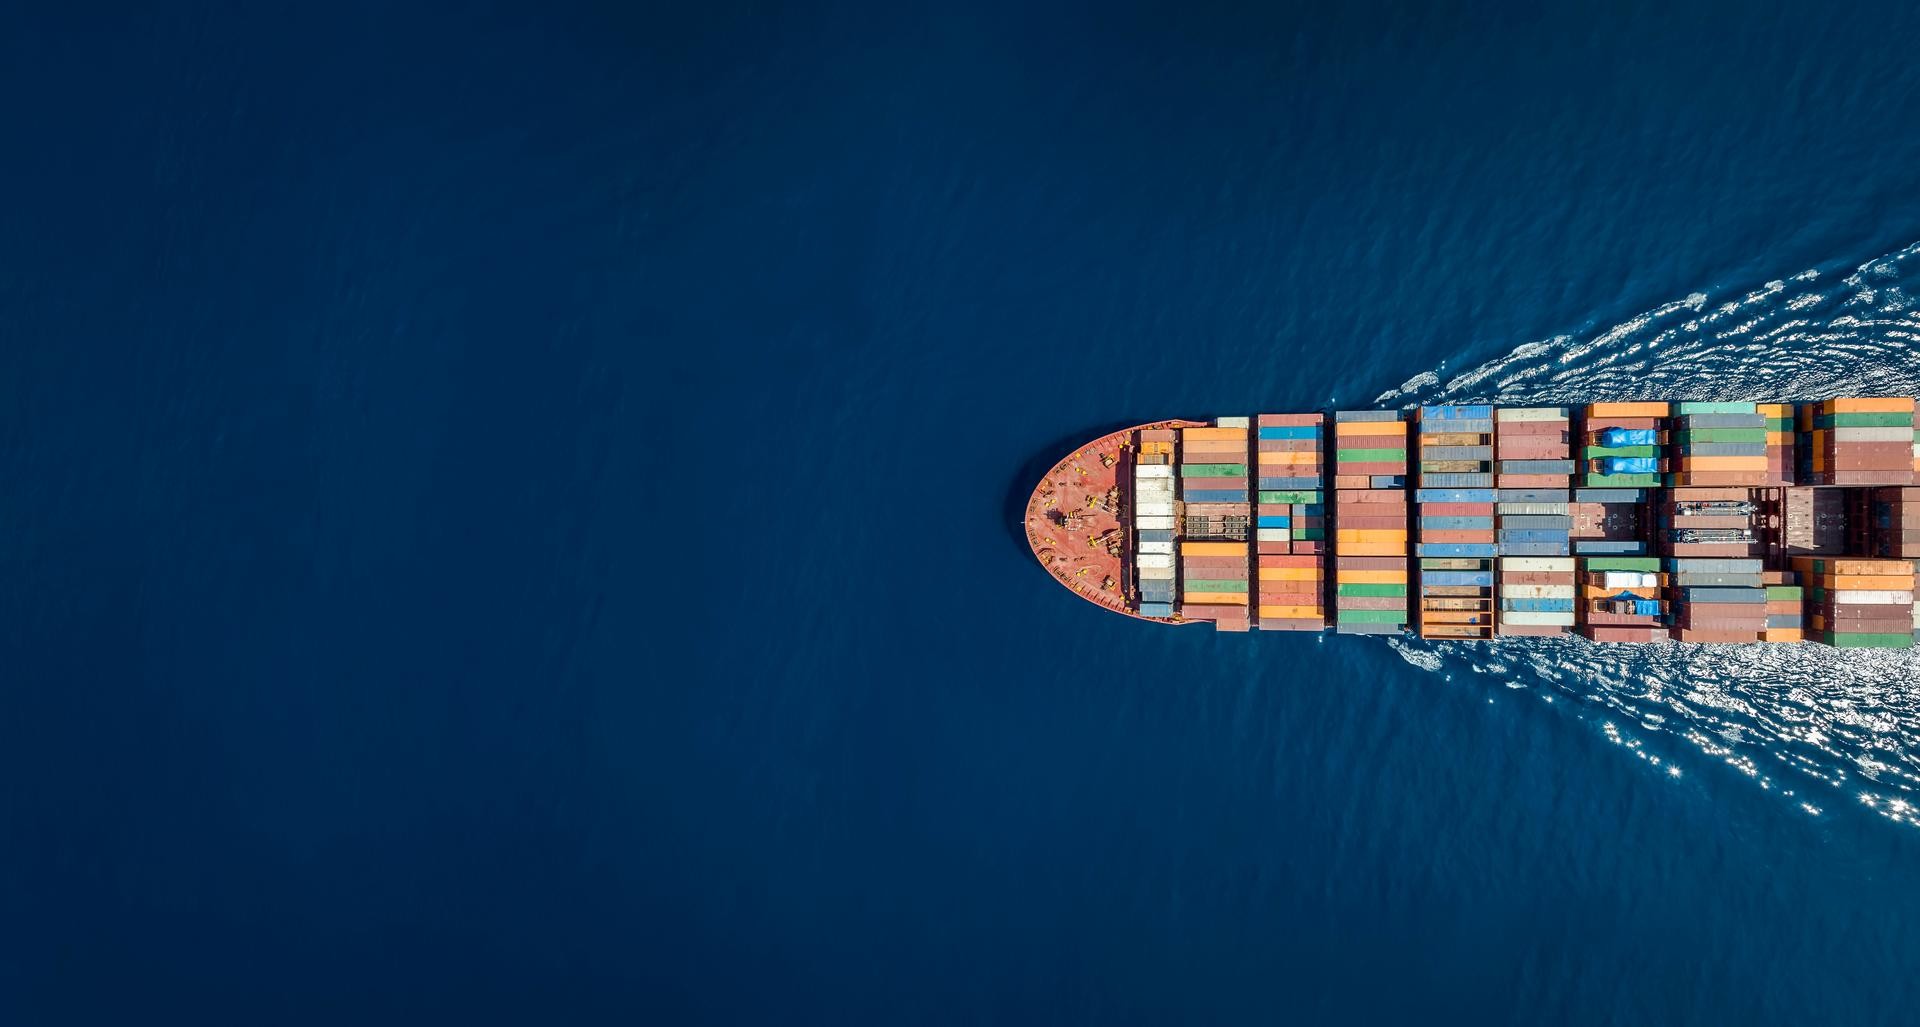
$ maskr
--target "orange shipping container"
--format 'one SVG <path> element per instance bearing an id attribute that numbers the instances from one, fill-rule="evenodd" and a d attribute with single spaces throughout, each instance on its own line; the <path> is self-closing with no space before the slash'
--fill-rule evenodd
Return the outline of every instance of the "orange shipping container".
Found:
<path id="1" fill-rule="evenodd" d="M 1405 436 L 1408 425 L 1404 422 L 1337 422 L 1335 426 L 1336 435 L 1361 436 Z"/>
<path id="2" fill-rule="evenodd" d="M 1631 417 L 1662 418 L 1670 415 L 1670 404 L 1663 402 L 1606 402 L 1590 404 L 1586 412 L 1591 417 Z"/>
<path id="3" fill-rule="evenodd" d="M 1915 400 L 1910 397 L 1858 397 L 1854 398 L 1837 398 L 1821 405 L 1834 413 L 1911 413 L 1915 408 Z"/>

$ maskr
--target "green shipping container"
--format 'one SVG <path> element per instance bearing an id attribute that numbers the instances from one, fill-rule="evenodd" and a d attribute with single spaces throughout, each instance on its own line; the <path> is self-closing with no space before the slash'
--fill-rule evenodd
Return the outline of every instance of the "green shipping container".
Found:
<path id="1" fill-rule="evenodd" d="M 1403 448 L 1390 449 L 1380 448 L 1369 449 L 1340 449 L 1335 452 L 1338 462 L 1405 462 L 1407 451 Z"/>
<path id="2" fill-rule="evenodd" d="M 1247 477 L 1247 465 L 1241 464 L 1215 463 L 1217 464 L 1182 464 L 1181 477 Z"/>
<path id="3" fill-rule="evenodd" d="M 1912 416 L 1904 413 L 1843 413 L 1819 416 L 1816 423 L 1816 428 L 1879 427 L 1898 427 L 1911 426 L 1913 422 Z"/>
<path id="4" fill-rule="evenodd" d="M 1907 633 L 1822 633 L 1817 636 L 1820 641 L 1836 648 L 1846 649 L 1869 648 L 1912 648 L 1913 636 Z"/>
<path id="5" fill-rule="evenodd" d="M 1337 595 L 1351 597 L 1403 597 L 1407 595 L 1407 586 L 1403 584 L 1379 583 L 1349 583 L 1337 585 Z"/>
<path id="6" fill-rule="evenodd" d="M 1582 563 L 1585 569 L 1591 571 L 1646 571 L 1652 572 L 1660 570 L 1660 559 L 1656 557 L 1591 557 L 1583 559 Z"/>
<path id="7" fill-rule="evenodd" d="M 1261 504 L 1289 505 L 1296 504 L 1312 504 L 1321 502 L 1321 492 L 1316 490 L 1277 490 L 1258 492 L 1257 502 Z"/>
<path id="8" fill-rule="evenodd" d="M 1319 540 L 1325 540 L 1324 529 L 1320 528 L 1304 528 L 1293 530 L 1292 537 L 1296 540 L 1304 541 Z"/>
<path id="9" fill-rule="evenodd" d="M 1225 593 L 1249 591 L 1247 579 L 1188 579 L 1183 586 L 1186 592 L 1218 592 Z"/>
<path id="10" fill-rule="evenodd" d="M 1804 598 L 1804 589 L 1800 586 L 1771 585 L 1765 587 L 1766 597 L 1769 601 L 1778 600 L 1800 600 Z"/>
<path id="11" fill-rule="evenodd" d="M 1769 432 L 1791 432 L 1795 430 L 1792 418 L 1774 418 L 1767 421 L 1766 428 Z"/>
<path id="12" fill-rule="evenodd" d="M 1336 612 L 1336 621 L 1347 623 L 1407 624 L 1407 614 L 1403 611 L 1363 610 L 1347 610 L 1343 609 Z"/>
<path id="13" fill-rule="evenodd" d="M 1661 486 L 1661 476 L 1657 474 L 1587 474 L 1584 487 L 1652 488 Z"/>
<path id="14" fill-rule="evenodd" d="M 1656 457 L 1660 455 L 1659 446 L 1632 446 L 1609 449 L 1596 446 L 1587 446 L 1584 451 L 1586 458 L 1591 459 L 1610 457 Z"/>

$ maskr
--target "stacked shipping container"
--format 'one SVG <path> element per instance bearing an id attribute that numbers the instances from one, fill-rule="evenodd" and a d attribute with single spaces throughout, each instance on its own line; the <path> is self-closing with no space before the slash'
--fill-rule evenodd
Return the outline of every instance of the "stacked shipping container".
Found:
<path id="1" fill-rule="evenodd" d="M 1869 498 L 1869 515 L 1871 523 L 1869 552 L 1875 557 L 1905 560 L 1914 567 L 1916 602 L 1913 606 L 1912 623 L 1916 640 L 1920 642 L 1920 487 L 1886 487 L 1873 490 Z"/>
<path id="2" fill-rule="evenodd" d="M 1913 644 L 1914 565 L 1908 561 L 1848 558 L 1796 557 L 1791 560 L 1808 592 L 1807 623 L 1814 639 L 1837 648 L 1910 648 Z"/>
<path id="3" fill-rule="evenodd" d="M 1493 464 L 1495 414 L 1489 405 L 1428 406 L 1419 409 L 1419 488 L 1415 496 L 1419 507 L 1420 634 L 1427 638 L 1472 639 L 1490 638 L 1494 627 L 1494 559 L 1497 553 Z"/>
<path id="4" fill-rule="evenodd" d="M 1765 571 L 1763 578 L 1766 601 L 1766 628 L 1762 636 L 1763 641 L 1776 643 L 1799 642 L 1804 639 L 1804 588 L 1798 584 L 1798 573 L 1790 570 L 1782 571 Z"/>
<path id="5" fill-rule="evenodd" d="M 1568 488 L 1575 469 L 1571 451 L 1572 438 L 1569 407 L 1536 407 L 1532 408 L 1501 408 L 1495 411 L 1496 486 L 1503 489 Z"/>
<path id="6" fill-rule="evenodd" d="M 1258 557 L 1257 625 L 1262 629 L 1319 630 L 1325 628 L 1324 585 L 1325 532 L 1323 499 L 1324 414 L 1261 414 L 1257 419 L 1257 469 L 1256 546 Z"/>
<path id="7" fill-rule="evenodd" d="M 1660 558 L 1651 556 L 1593 556 L 1579 558 L 1582 579 L 1579 621 L 1582 634 L 1597 642 L 1645 643 L 1665 639 L 1668 635 L 1659 569 Z"/>
<path id="8" fill-rule="evenodd" d="M 1915 483 L 1915 400 L 1911 398 L 1843 398 L 1800 406 L 1799 417 L 1802 439 L 1800 481 L 1816 485 L 1906 485 Z"/>
<path id="9" fill-rule="evenodd" d="M 1669 435 L 1671 473 L 1667 477 L 1668 486 L 1740 486 L 1757 487 L 1765 484 L 1768 476 L 1767 418 L 1759 412 L 1757 404 L 1736 402 L 1683 402 L 1675 404 Z"/>
<path id="10" fill-rule="evenodd" d="M 1763 561 L 1755 559 L 1674 558 L 1667 561 L 1669 583 L 1674 597 L 1675 636 L 1683 641 L 1736 643 L 1759 641 L 1769 625 Z"/>
<path id="11" fill-rule="evenodd" d="M 1180 614 L 1188 620 L 1213 620 L 1221 630 L 1246 630 L 1249 625 L 1251 513 L 1248 467 L 1249 427 L 1246 417 L 1221 417 L 1212 428 L 1180 428 L 1180 486 L 1184 503 L 1180 551 Z"/>
<path id="12" fill-rule="evenodd" d="M 1356 411 L 1334 413 L 1335 457 L 1335 623 L 1339 633 L 1395 634 L 1408 623 L 1408 513 L 1405 483 L 1408 426 L 1396 411 Z"/>
<path id="13" fill-rule="evenodd" d="M 1499 595 L 1498 632 L 1503 635 L 1524 636 L 1547 636 L 1571 633 L 1575 622 L 1575 560 L 1569 556 L 1501 557 L 1498 563 Z"/>
<path id="14" fill-rule="evenodd" d="M 1795 483 L 1794 412 L 1791 404 L 1757 404 L 1757 410 L 1765 421 L 1767 456 L 1766 473 L 1764 484 L 1770 486 L 1785 486 Z"/>
<path id="15" fill-rule="evenodd" d="M 1134 460 L 1132 524 L 1134 550 L 1134 583 L 1138 613 L 1151 617 L 1171 617 L 1174 611 L 1174 547 L 1175 529 L 1174 454 L 1175 432 L 1171 429 L 1141 430 Z"/>
<path id="16" fill-rule="evenodd" d="M 1586 469 L 1584 484 L 1590 487 L 1627 488 L 1651 488 L 1661 486 L 1662 454 L 1661 420 L 1670 415 L 1669 405 L 1661 402 L 1593 403 L 1587 407 L 1582 432 L 1582 456 Z"/>

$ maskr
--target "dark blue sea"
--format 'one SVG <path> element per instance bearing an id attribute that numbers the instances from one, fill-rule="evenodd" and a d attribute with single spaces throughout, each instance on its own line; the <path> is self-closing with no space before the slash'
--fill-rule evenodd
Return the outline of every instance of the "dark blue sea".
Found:
<path id="1" fill-rule="evenodd" d="M 1920 662 L 1909 654 L 1221 635 L 1126 622 L 1056 587 L 1026 553 L 1019 508 L 1041 470 L 1087 437 L 1149 419 L 1475 399 L 1790 398 L 1920 390 L 1920 13 L 1900 5 L 848 4 L 20 4 L 0 14 L 0 485 L 0 1024 L 1911 1024 L 1920 1012 Z"/>

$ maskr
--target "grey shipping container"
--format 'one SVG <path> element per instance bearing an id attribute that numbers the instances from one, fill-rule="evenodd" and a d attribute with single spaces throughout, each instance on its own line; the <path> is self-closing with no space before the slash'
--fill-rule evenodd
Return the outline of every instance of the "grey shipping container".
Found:
<path id="1" fill-rule="evenodd" d="M 1565 504 L 1570 501 L 1570 491 L 1566 489 L 1498 489 L 1496 501 L 1504 503 L 1552 503 Z"/>
<path id="2" fill-rule="evenodd" d="M 1403 411 L 1383 410 L 1363 410 L 1361 411 L 1336 411 L 1333 418 L 1337 422 L 1388 422 L 1402 420 Z"/>
<path id="3" fill-rule="evenodd" d="M 1571 475 L 1575 469 L 1575 462 L 1571 460 L 1509 460 L 1499 462 L 1499 469 L 1502 474 L 1525 475 Z"/>
<path id="4" fill-rule="evenodd" d="M 1590 488 L 1575 490 L 1575 501 L 1583 503 L 1614 504 L 1638 504 L 1644 500 L 1645 490 L 1639 489 L 1614 489 Z"/>
<path id="5" fill-rule="evenodd" d="M 1422 486 L 1426 488 L 1491 488 L 1493 475 L 1489 473 L 1428 473 L 1421 476 Z"/>
<path id="6" fill-rule="evenodd" d="M 1539 516 L 1527 515 L 1513 516 L 1502 516 L 1500 526 L 1504 529 L 1547 529 L 1570 530 L 1572 523 L 1572 518 L 1568 516 Z"/>

